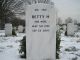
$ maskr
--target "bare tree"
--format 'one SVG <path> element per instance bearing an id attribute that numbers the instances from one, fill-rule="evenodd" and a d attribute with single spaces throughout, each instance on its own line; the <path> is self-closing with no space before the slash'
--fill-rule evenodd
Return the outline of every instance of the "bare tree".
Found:
<path id="1" fill-rule="evenodd" d="M 26 0 L 0 0 L 0 27 L 3 28 L 6 21 L 7 22 L 8 22 L 14 18 L 15 14 L 24 14 L 24 7 Z"/>
<path id="2" fill-rule="evenodd" d="M 27 0 L 0 0 L 0 7 L 1 5 L 4 9 L 8 9 L 11 10 L 13 12 L 22 13 L 24 10 L 24 6 Z"/>

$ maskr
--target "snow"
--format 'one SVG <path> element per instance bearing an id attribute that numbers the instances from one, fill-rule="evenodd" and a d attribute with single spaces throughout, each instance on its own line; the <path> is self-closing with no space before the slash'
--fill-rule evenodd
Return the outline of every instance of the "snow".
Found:
<path id="1" fill-rule="evenodd" d="M 17 34 L 18 36 L 13 37 L 11 36 L 7 37 L 3 36 L 6 35 L 4 33 L 0 33 L 0 60 L 26 60 L 21 58 L 20 57 L 19 51 L 20 47 L 20 41 L 23 37 L 25 34 L 21 33 Z"/>
<path id="2" fill-rule="evenodd" d="M 5 37 L 5 33 L 4 32 L 0 32 L 0 60 L 25 60 L 27 59 L 20 58 L 19 50 L 20 48 L 19 44 L 20 46 L 20 41 L 23 37 L 24 36 L 26 35 L 23 33 L 18 33 L 17 36 L 13 36 L 15 37 L 11 36 Z M 72 37 L 70 36 L 64 36 L 64 33 L 61 34 L 61 39 L 60 50 L 59 55 L 60 53 L 60 59 L 56 59 L 59 60 L 80 60 L 80 32 L 76 32 L 75 34 L 76 35 Z"/>
<path id="3" fill-rule="evenodd" d="M 72 37 L 70 36 L 64 36 L 64 34 L 61 34 L 61 39 L 60 50 L 60 54 L 59 52 L 60 56 L 60 59 L 58 60 L 80 60 L 80 39 L 79 35 L 80 37 L 80 32 L 76 32 L 75 34 L 76 35 Z"/>

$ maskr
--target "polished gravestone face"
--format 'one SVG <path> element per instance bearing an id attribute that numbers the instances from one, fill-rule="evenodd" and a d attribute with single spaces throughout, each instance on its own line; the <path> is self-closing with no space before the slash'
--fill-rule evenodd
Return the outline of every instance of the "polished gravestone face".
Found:
<path id="1" fill-rule="evenodd" d="M 36 4 L 28 5 L 26 9 L 26 38 L 27 36 L 26 41 L 27 55 L 27 60 L 56 60 L 56 54 L 55 56 L 56 50 L 56 13 L 54 5 L 46 4 L 38 3 L 40 4 Z"/>
<path id="2" fill-rule="evenodd" d="M 8 36 L 12 35 L 12 24 L 8 23 L 6 24 L 5 25 L 5 35 Z"/>

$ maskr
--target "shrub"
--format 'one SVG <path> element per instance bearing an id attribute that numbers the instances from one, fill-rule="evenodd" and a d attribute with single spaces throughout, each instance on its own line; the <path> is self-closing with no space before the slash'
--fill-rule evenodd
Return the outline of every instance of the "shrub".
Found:
<path id="1" fill-rule="evenodd" d="M 60 33 L 61 35 L 60 31 L 57 31 L 56 34 L 56 58 L 59 59 L 59 53 L 58 53 L 60 50 L 60 44 L 61 40 L 60 39 Z"/>
<path id="2" fill-rule="evenodd" d="M 14 28 L 12 31 L 12 35 L 16 36 L 16 33 Z"/>
<path id="3" fill-rule="evenodd" d="M 67 48 L 64 50 L 69 52 L 72 51 L 78 51 L 78 49 L 76 47 L 72 46 L 72 47 Z"/>
<path id="4" fill-rule="evenodd" d="M 65 36 L 67 36 L 67 31 L 65 31 Z"/>
<path id="5" fill-rule="evenodd" d="M 63 30 L 62 26 L 60 29 L 61 30 Z"/>
<path id="6" fill-rule="evenodd" d="M 79 58 L 75 57 L 73 58 L 71 59 L 73 60 L 77 60 Z"/>
<path id="7" fill-rule="evenodd" d="M 26 58 L 26 36 L 23 37 L 23 39 L 20 41 L 21 44 L 20 44 L 20 50 L 19 50 L 19 53 L 21 53 L 22 55 L 21 55 L 21 58 Z M 23 53 L 23 54 L 22 53 Z"/>

